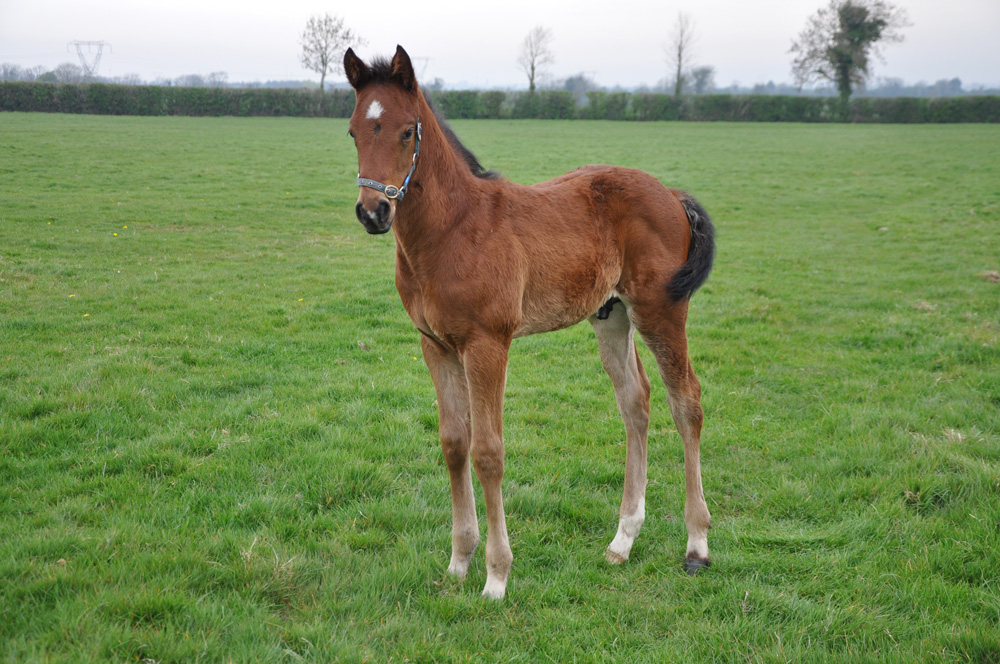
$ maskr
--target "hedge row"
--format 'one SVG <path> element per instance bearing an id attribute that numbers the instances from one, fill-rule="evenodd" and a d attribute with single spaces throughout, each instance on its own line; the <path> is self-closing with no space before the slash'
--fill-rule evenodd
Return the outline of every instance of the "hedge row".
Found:
<path id="1" fill-rule="evenodd" d="M 549 90 L 535 93 L 494 91 L 431 91 L 432 98 L 447 118 L 518 118 L 665 121 L 681 120 L 712 121 L 813 122 L 848 121 L 862 123 L 909 123 L 1000 122 L 1000 96 L 929 98 L 855 98 L 845 110 L 838 98 L 762 95 L 704 95 L 679 98 L 663 94 L 592 91 L 580 105 L 569 91 Z M 283 89 L 249 89 L 129 86 L 95 83 L 78 85 L 25 82 L 0 82 L 0 111 L 29 111 L 129 115 L 349 117 L 354 107 L 354 93 L 348 89 L 325 92 Z"/>
<path id="2" fill-rule="evenodd" d="M 27 111 L 117 115 L 250 116 L 348 117 L 354 108 L 354 95 L 352 91 L 338 90 L 322 95 L 314 91 L 283 89 L 245 89 L 117 85 L 100 83 L 80 84 L 57 84 L 29 82 L 0 82 L 0 111 Z"/>
<path id="3" fill-rule="evenodd" d="M 844 120 L 861 123 L 946 123 L 969 122 L 992 123 L 1000 122 L 1000 96 L 985 96 L 934 98 L 858 98 L 851 101 L 846 112 L 838 98 L 768 95 L 703 95 L 678 98 L 668 94 L 589 91 L 583 104 L 577 105 L 567 91 L 542 91 L 532 95 L 522 92 L 435 91 L 432 96 L 448 118 L 531 118 L 663 121 L 835 122 Z"/>

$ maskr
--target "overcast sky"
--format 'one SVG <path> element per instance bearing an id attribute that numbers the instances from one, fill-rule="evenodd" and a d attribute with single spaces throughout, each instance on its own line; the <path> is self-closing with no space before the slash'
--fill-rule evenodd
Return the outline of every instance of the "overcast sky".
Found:
<path id="1" fill-rule="evenodd" d="M 100 75 L 112 77 L 135 73 L 147 80 L 224 71 L 232 82 L 319 78 L 299 65 L 299 36 L 310 15 L 328 12 L 341 15 L 368 43 L 357 51 L 363 56 L 392 53 L 399 42 L 413 58 L 420 80 L 443 79 L 448 87 L 527 87 L 516 61 L 523 37 L 537 24 L 552 28 L 555 59 L 549 77 L 558 79 L 584 72 L 602 86 L 653 86 L 668 74 L 663 49 L 680 10 L 693 17 L 698 38 L 695 48 L 695 64 L 715 66 L 717 85 L 791 82 L 789 46 L 813 13 L 828 0 L 706 0 L 675 2 L 632 0 L 626 2 L 583 0 L 560 2 L 541 0 L 356 0 L 352 2 L 322 2 L 311 0 L 0 0 L 0 62 L 51 67 L 80 59 L 66 48 L 70 40 L 102 40 L 112 45 L 101 60 Z M 909 83 L 960 77 L 967 88 L 975 85 L 1000 86 L 1000 0 L 906 0 L 896 3 L 906 8 L 913 26 L 905 29 L 905 42 L 885 49 L 886 63 L 875 63 L 875 77 L 898 77 Z"/>

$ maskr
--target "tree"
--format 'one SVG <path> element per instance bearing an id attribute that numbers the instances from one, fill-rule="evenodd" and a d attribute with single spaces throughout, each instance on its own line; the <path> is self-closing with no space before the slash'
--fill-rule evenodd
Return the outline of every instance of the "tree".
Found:
<path id="1" fill-rule="evenodd" d="M 715 73 L 714 67 L 708 66 L 704 66 L 691 69 L 691 84 L 694 94 L 705 94 L 714 91 L 715 87 L 714 77 Z"/>
<path id="2" fill-rule="evenodd" d="M 188 75 L 183 75 L 174 79 L 174 85 L 181 87 L 206 87 L 205 78 L 199 74 L 186 74 Z"/>
<path id="3" fill-rule="evenodd" d="M 228 73 L 223 71 L 217 71 L 209 74 L 205 81 L 206 87 L 225 87 L 228 81 Z"/>
<path id="4" fill-rule="evenodd" d="M 547 65 L 553 64 L 555 60 L 551 48 L 553 37 L 552 30 L 539 25 L 528 33 L 522 44 L 522 50 L 517 62 L 528 77 L 529 83 L 529 93 L 535 93 L 537 79 Z"/>
<path id="5" fill-rule="evenodd" d="M 344 21 L 341 17 L 325 14 L 321 16 L 312 16 L 308 21 L 300 39 L 302 50 L 300 58 L 302 66 L 321 75 L 320 90 L 324 91 L 324 84 L 327 74 L 343 74 L 343 56 L 348 47 L 365 45 L 365 41 L 344 25 Z"/>
<path id="6" fill-rule="evenodd" d="M 691 16 L 680 11 L 670 40 L 666 47 L 667 61 L 673 71 L 674 95 L 679 98 L 688 80 L 689 72 L 693 57 L 693 47 L 696 37 L 694 30 L 694 22 Z"/>
<path id="7" fill-rule="evenodd" d="M 587 97 L 587 93 L 598 88 L 594 80 L 584 73 L 580 73 L 566 79 L 560 87 L 568 91 L 573 95 L 575 102 L 579 105 L 585 104 Z"/>
<path id="8" fill-rule="evenodd" d="M 64 63 L 56 67 L 53 71 L 56 81 L 63 83 L 79 83 L 84 81 L 84 69 L 78 65 L 70 63 Z"/>
<path id="9" fill-rule="evenodd" d="M 911 25 L 904 10 L 885 0 L 830 0 L 829 5 L 810 17 L 807 26 L 793 43 L 790 52 L 796 54 L 791 69 L 798 86 L 824 79 L 835 84 L 845 108 L 854 86 L 863 84 L 870 76 L 871 55 L 883 60 L 881 49 L 884 44 L 903 41 L 901 28 Z"/>
<path id="10" fill-rule="evenodd" d="M 138 73 L 128 73 L 121 76 L 115 77 L 114 82 L 118 84 L 135 86 L 144 84 L 141 77 Z"/>
<path id="11" fill-rule="evenodd" d="M 18 65 L 10 63 L 0 64 L 0 80 L 7 81 L 17 81 L 26 80 L 24 70 Z"/>

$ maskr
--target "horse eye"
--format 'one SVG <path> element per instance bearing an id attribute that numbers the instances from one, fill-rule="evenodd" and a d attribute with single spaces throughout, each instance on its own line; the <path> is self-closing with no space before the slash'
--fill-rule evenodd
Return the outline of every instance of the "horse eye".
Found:
<path id="1" fill-rule="evenodd" d="M 355 135 L 353 131 L 352 130 L 348 130 L 348 134 L 352 139 L 355 138 Z"/>
<path id="2" fill-rule="evenodd" d="M 407 129 L 403 136 L 403 141 L 408 141 L 413 137 L 414 131 L 412 128 L 408 128 L 410 129 Z"/>

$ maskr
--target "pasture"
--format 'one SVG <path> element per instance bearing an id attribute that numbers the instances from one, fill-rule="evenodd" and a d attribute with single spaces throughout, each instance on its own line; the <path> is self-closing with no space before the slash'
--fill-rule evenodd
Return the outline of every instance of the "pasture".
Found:
<path id="1" fill-rule="evenodd" d="M 447 476 L 437 439 L 433 388 L 413 329 L 393 288 L 393 239 L 367 236 L 354 217 L 356 158 L 345 120 L 106 117 L 0 113 L 0 658 L 7 661 L 292 662 L 999 661 L 1000 650 L 1000 126 L 894 126 L 487 121 L 455 121 L 454 128 L 485 165 L 519 182 L 538 182 L 588 162 L 636 166 L 699 197 L 719 229 L 716 270 L 692 301 L 688 332 L 705 411 L 702 457 L 705 494 L 713 516 L 712 567 L 692 578 L 684 574 L 683 456 L 660 383 L 654 380 L 646 522 L 626 565 L 609 566 L 602 555 L 616 528 L 624 465 L 623 430 L 589 325 L 514 341 L 507 388 L 505 498 L 515 565 L 504 602 L 480 600 L 485 573 L 481 548 L 464 584 L 447 577 L 451 518 Z"/>

